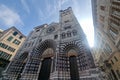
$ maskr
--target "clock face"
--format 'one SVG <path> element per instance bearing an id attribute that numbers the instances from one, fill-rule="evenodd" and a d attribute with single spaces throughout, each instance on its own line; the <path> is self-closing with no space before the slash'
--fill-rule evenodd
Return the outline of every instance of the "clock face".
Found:
<path id="1" fill-rule="evenodd" d="M 56 29 L 54 27 L 50 27 L 47 29 L 47 33 L 50 33 L 54 31 Z"/>

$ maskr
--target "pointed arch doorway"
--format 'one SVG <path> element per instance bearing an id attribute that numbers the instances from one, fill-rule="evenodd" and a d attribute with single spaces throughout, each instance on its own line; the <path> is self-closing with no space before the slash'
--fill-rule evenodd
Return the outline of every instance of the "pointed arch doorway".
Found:
<path id="1" fill-rule="evenodd" d="M 70 72 L 70 74 L 71 80 L 79 80 L 79 74 L 78 70 L 77 59 L 76 60 L 77 53 L 74 49 L 70 49 L 67 54 L 67 55 L 69 58 Z"/>
<path id="2" fill-rule="evenodd" d="M 42 55 L 43 60 L 41 62 L 41 66 L 39 74 L 38 80 L 49 80 L 50 74 L 52 67 L 51 67 L 53 59 L 52 61 L 52 57 L 54 56 L 54 52 L 52 48 L 49 48 L 45 50 Z"/>
<path id="3" fill-rule="evenodd" d="M 51 64 L 52 60 L 49 56 L 48 58 L 45 58 L 42 62 L 42 63 L 39 75 L 38 80 L 49 80 L 50 73 L 51 69 Z"/>

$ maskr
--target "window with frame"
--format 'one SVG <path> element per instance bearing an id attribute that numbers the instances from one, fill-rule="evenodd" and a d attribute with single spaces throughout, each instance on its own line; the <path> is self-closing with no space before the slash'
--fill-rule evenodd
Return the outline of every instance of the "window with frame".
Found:
<path id="1" fill-rule="evenodd" d="M 17 45 L 19 45 L 21 42 L 16 39 L 12 42 L 15 43 Z"/>
<path id="2" fill-rule="evenodd" d="M 0 43 L 0 46 L 5 49 L 6 49 L 6 47 L 7 45 L 3 43 Z"/>
<path id="3" fill-rule="evenodd" d="M 3 48 L 7 49 L 8 45 L 4 45 L 6 46 Z"/>
<path id="4" fill-rule="evenodd" d="M 11 36 L 6 40 L 8 41 L 12 41 L 13 37 Z"/>
<path id="5" fill-rule="evenodd" d="M 68 23 L 69 21 L 70 20 L 66 20 L 65 22 L 64 20 L 64 23 Z"/>
<path id="6" fill-rule="evenodd" d="M 12 55 L 9 55 L 7 58 L 8 61 L 10 59 Z"/>
<path id="7" fill-rule="evenodd" d="M 19 33 L 15 31 L 13 34 L 15 36 Z"/>
<path id="8" fill-rule="evenodd" d="M 2 58 L 6 60 L 9 60 L 10 59 L 12 55 L 2 51 L 0 51 L 0 58 Z"/>
<path id="9" fill-rule="evenodd" d="M 16 51 L 15 50 L 15 49 L 9 46 L 8 45 L 7 50 L 8 50 L 12 52 Z"/>
<path id="10" fill-rule="evenodd" d="M 62 39 L 64 39 L 66 36 L 66 34 L 64 33 L 61 34 Z"/>
<path id="11" fill-rule="evenodd" d="M 67 26 L 63 28 L 66 29 L 64 30 L 71 29 L 71 26 Z"/>
<path id="12" fill-rule="evenodd" d="M 36 29 L 36 32 L 40 31 L 40 29 Z"/>
<path id="13" fill-rule="evenodd" d="M 73 32 L 72 30 L 73 36 L 77 35 L 77 30 L 73 30 Z"/>
<path id="14" fill-rule="evenodd" d="M 23 37 L 24 36 L 20 36 L 19 39 L 22 39 Z"/>
<path id="15" fill-rule="evenodd" d="M 5 44 L 3 42 L 1 47 L 4 48 L 5 48 Z"/>
<path id="16" fill-rule="evenodd" d="M 114 40 L 115 38 L 118 34 L 119 33 L 118 30 L 113 27 L 110 27 L 110 33 Z"/>
<path id="17" fill-rule="evenodd" d="M 106 43 L 106 49 L 108 53 L 111 53 L 112 51 L 111 47 Z"/>
<path id="18" fill-rule="evenodd" d="M 0 59 L 3 54 L 3 51 L 0 50 Z"/>
<path id="19" fill-rule="evenodd" d="M 69 30 L 67 33 L 67 37 L 71 37 L 71 32 Z"/>
<path id="20" fill-rule="evenodd" d="M 103 12 L 105 10 L 105 6 L 100 6 L 100 8 Z"/>
<path id="21" fill-rule="evenodd" d="M 58 35 L 54 35 L 54 39 L 57 39 L 58 37 Z"/>

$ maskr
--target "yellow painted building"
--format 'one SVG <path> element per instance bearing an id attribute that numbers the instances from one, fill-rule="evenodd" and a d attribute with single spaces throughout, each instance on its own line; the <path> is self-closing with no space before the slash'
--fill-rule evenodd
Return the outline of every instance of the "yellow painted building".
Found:
<path id="1" fill-rule="evenodd" d="M 120 79 L 120 52 L 119 51 L 114 52 L 112 55 L 109 57 L 108 61 L 111 64 L 111 70 L 110 71 L 112 70 L 113 72 L 110 72 L 114 74 L 113 77 L 116 77 L 118 80 Z M 114 72 L 114 73 L 113 72 Z"/>
<path id="2" fill-rule="evenodd" d="M 12 59 L 15 55 L 17 51 L 23 43 L 24 42 L 26 38 L 19 30 L 14 27 L 12 27 L 8 29 L 3 31 L 1 34 L 0 39 L 0 58 L 7 60 L 12 60 Z"/>
<path id="3" fill-rule="evenodd" d="M 92 2 L 93 18 L 95 33 L 95 45 L 93 49 L 93 54 L 95 59 L 94 59 L 97 66 L 101 68 L 101 66 L 104 70 L 102 71 L 104 71 L 106 76 L 106 80 L 120 80 L 120 60 L 119 62 L 120 58 L 120 0 L 91 0 Z"/>

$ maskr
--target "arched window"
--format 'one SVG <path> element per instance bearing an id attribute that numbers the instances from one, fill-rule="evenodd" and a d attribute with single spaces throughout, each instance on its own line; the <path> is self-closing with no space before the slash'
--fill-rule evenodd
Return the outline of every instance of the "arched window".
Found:
<path id="1" fill-rule="evenodd" d="M 64 39 L 66 36 L 66 34 L 64 33 L 61 34 L 62 39 Z"/>
<path id="2" fill-rule="evenodd" d="M 69 30 L 67 33 L 67 37 L 71 37 L 71 32 Z"/>
<path id="3" fill-rule="evenodd" d="M 77 35 L 77 30 L 73 30 L 73 32 L 72 30 L 73 36 Z"/>
<path id="4" fill-rule="evenodd" d="M 77 53 L 74 49 L 70 49 L 68 52 L 69 59 L 70 67 L 70 72 L 71 80 L 79 80 L 79 76 L 78 73 L 79 75 L 78 71 L 77 58 L 76 59 Z"/>

